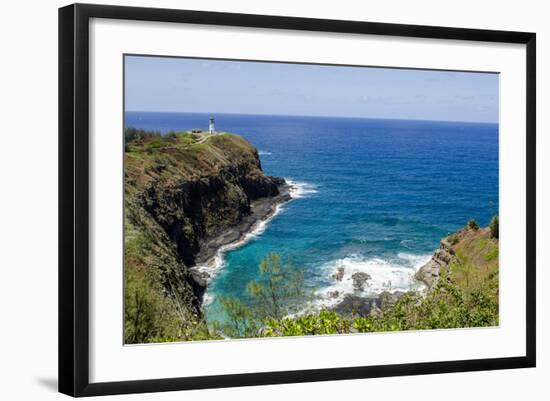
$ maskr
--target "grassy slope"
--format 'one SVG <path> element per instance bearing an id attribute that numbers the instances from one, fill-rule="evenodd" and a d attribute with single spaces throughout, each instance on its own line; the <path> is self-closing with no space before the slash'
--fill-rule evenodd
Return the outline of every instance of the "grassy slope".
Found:
<path id="1" fill-rule="evenodd" d="M 136 190 L 142 189 L 153 180 L 162 184 L 169 184 L 186 179 L 190 180 L 214 174 L 225 166 L 240 162 L 255 163 L 255 148 L 242 137 L 231 134 L 223 134 L 208 137 L 205 141 L 201 142 L 202 135 L 184 133 L 180 133 L 170 137 L 155 137 L 138 140 L 128 143 L 125 158 L 125 170 L 126 190 L 132 193 Z"/>
<path id="2" fill-rule="evenodd" d="M 476 289 L 482 289 L 489 284 L 496 286 L 498 289 L 499 245 L 498 240 L 490 238 L 490 228 L 481 228 L 478 230 L 465 230 L 458 233 L 459 242 L 452 246 L 459 260 L 451 263 L 451 279 L 458 287 L 466 291 L 470 291 Z"/>

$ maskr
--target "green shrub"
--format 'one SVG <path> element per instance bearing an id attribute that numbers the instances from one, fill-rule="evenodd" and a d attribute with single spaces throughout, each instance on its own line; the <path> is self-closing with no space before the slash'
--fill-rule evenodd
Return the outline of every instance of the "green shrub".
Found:
<path id="1" fill-rule="evenodd" d="M 148 138 L 156 137 L 160 137 L 161 135 L 160 131 L 148 131 L 132 127 L 127 127 L 124 131 L 125 142 L 127 143 L 131 142 L 135 140 L 142 140 Z"/>
<path id="2" fill-rule="evenodd" d="M 490 226 L 491 234 L 491 238 L 499 239 L 499 219 L 498 215 L 496 215 L 491 219 Z"/>
<path id="3" fill-rule="evenodd" d="M 479 228 L 479 226 L 475 219 L 470 219 L 467 224 L 467 226 L 469 229 L 476 230 L 476 232 Z"/>
<path id="4" fill-rule="evenodd" d="M 488 284 L 481 288 L 475 288 L 471 290 L 464 290 L 445 279 L 439 281 L 435 288 L 424 298 L 418 294 L 408 294 L 401 298 L 395 305 L 384 308 L 380 312 L 363 317 L 348 319 L 332 311 L 321 310 L 320 312 L 296 317 L 286 317 L 282 319 L 268 319 L 260 335 L 264 337 L 316 335 L 323 334 L 340 334 L 354 332 L 364 333 L 371 332 L 474 327 L 493 326 L 498 325 L 498 293 Z"/>
<path id="5" fill-rule="evenodd" d="M 215 323 L 218 329 L 225 335 L 231 338 L 248 338 L 255 337 L 259 327 L 258 323 L 254 317 L 252 309 L 242 303 L 239 299 L 222 297 L 220 300 L 221 305 L 227 316 L 227 321 L 223 324 Z"/>
<path id="6" fill-rule="evenodd" d="M 284 262 L 278 253 L 270 253 L 259 263 L 259 268 L 260 276 L 258 280 L 249 282 L 247 286 L 247 292 L 251 296 L 253 305 L 261 320 L 268 318 L 279 319 L 293 312 L 293 301 L 301 299 L 304 294 L 303 286 L 304 278 L 304 273 L 302 269 L 296 269 L 289 260 Z"/>
<path id="7" fill-rule="evenodd" d="M 322 310 L 317 313 L 304 315 L 296 317 L 287 317 L 279 320 L 273 319 L 268 319 L 262 332 L 262 337 L 295 336 L 327 334 L 341 334 L 351 332 L 351 321 L 332 311 Z"/>
<path id="8" fill-rule="evenodd" d="M 298 306 L 305 296 L 305 292 L 303 288 L 303 269 L 295 268 L 290 261 L 283 261 L 278 253 L 269 253 L 259 264 L 259 278 L 248 283 L 246 289 L 248 299 L 246 304 L 236 298 L 222 298 L 220 302 L 221 308 L 227 319 L 224 323 L 214 323 L 222 335 L 232 338 L 247 338 L 261 336 L 272 336 L 274 332 L 289 333 L 280 335 L 300 335 L 290 333 L 309 332 L 305 321 L 296 322 L 292 321 L 292 325 L 287 328 L 286 316 L 296 311 Z M 270 331 L 266 331 L 267 334 L 260 334 L 260 328 L 265 327 L 265 322 L 277 322 L 277 326 Z"/>
<path id="9" fill-rule="evenodd" d="M 268 318 L 256 334 L 261 337 L 294 336 L 374 332 L 471 327 L 495 326 L 499 324 L 498 310 L 498 273 L 491 276 L 479 285 L 472 286 L 471 288 L 460 286 L 447 279 L 445 272 L 435 286 L 425 297 L 417 293 L 408 293 L 398 300 L 395 304 L 386 306 L 376 312 L 364 317 L 347 318 L 333 311 L 322 310 L 318 312 L 295 316 L 289 316 L 278 319 Z"/>
<path id="10" fill-rule="evenodd" d="M 451 234 L 448 238 L 448 240 L 451 245 L 455 245 L 459 242 L 459 238 L 457 233 L 453 233 L 455 234 Z"/>
<path id="11" fill-rule="evenodd" d="M 129 344 L 148 343 L 213 339 L 220 338 L 214 331 L 210 331 L 203 319 L 193 316 L 180 305 L 177 298 L 171 295 L 162 284 L 161 271 L 149 265 L 151 252 L 154 252 L 150 236 L 138 231 L 131 225 L 127 224 L 125 227 L 127 234 L 124 259 L 124 343 Z"/>

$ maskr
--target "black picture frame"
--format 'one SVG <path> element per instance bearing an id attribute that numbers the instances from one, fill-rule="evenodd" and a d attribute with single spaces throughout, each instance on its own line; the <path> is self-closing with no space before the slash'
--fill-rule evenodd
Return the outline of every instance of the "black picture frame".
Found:
<path id="1" fill-rule="evenodd" d="M 536 154 L 536 33 L 454 28 L 258 15 L 98 5 L 75 4 L 59 8 L 59 391 L 72 396 L 82 396 L 165 391 L 351 379 L 534 367 L 536 363 L 536 287 L 536 182 L 535 178 Z M 91 18 L 151 21 L 228 26 L 395 36 L 524 44 L 526 49 L 526 150 L 527 154 L 526 209 L 526 352 L 524 356 L 516 357 L 337 368 L 143 380 L 93 383 L 89 382 L 89 221 L 89 134 L 88 130 L 89 90 L 88 62 L 89 58 L 89 22 Z"/>

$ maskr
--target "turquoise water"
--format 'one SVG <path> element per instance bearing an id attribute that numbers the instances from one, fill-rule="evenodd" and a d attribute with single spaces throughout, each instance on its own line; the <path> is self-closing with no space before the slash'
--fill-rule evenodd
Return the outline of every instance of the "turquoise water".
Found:
<path id="1" fill-rule="evenodd" d="M 221 318 L 217 302 L 220 295 L 246 298 L 246 283 L 258 276 L 258 262 L 270 251 L 292 258 L 294 264 L 305 268 L 307 285 L 321 294 L 336 290 L 341 294 L 352 291 L 350 275 L 356 271 L 367 271 L 372 277 L 371 286 L 365 291 L 376 292 L 384 288 L 405 289 L 410 285 L 411 274 L 431 256 L 441 237 L 463 226 L 469 218 L 474 218 L 482 225 L 488 224 L 491 216 L 498 213 L 498 125 L 470 123 L 278 116 L 216 115 L 216 130 L 241 134 L 259 149 L 265 174 L 281 176 L 296 183 L 298 190 L 293 200 L 283 206 L 277 215 L 243 245 L 227 252 L 220 259 L 207 294 L 207 311 L 209 318 Z M 204 114 L 127 112 L 125 125 L 164 131 L 206 127 L 209 116 Z M 330 273 L 339 266 L 345 267 L 346 275 L 341 283 L 330 280 Z"/>

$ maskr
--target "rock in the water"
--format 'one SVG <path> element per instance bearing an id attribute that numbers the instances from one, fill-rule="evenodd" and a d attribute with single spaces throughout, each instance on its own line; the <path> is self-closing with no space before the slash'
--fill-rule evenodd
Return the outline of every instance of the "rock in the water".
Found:
<path id="1" fill-rule="evenodd" d="M 341 282 L 344 276 L 344 268 L 343 266 L 339 266 L 336 271 L 336 272 L 332 274 L 331 278 L 337 281 Z"/>

